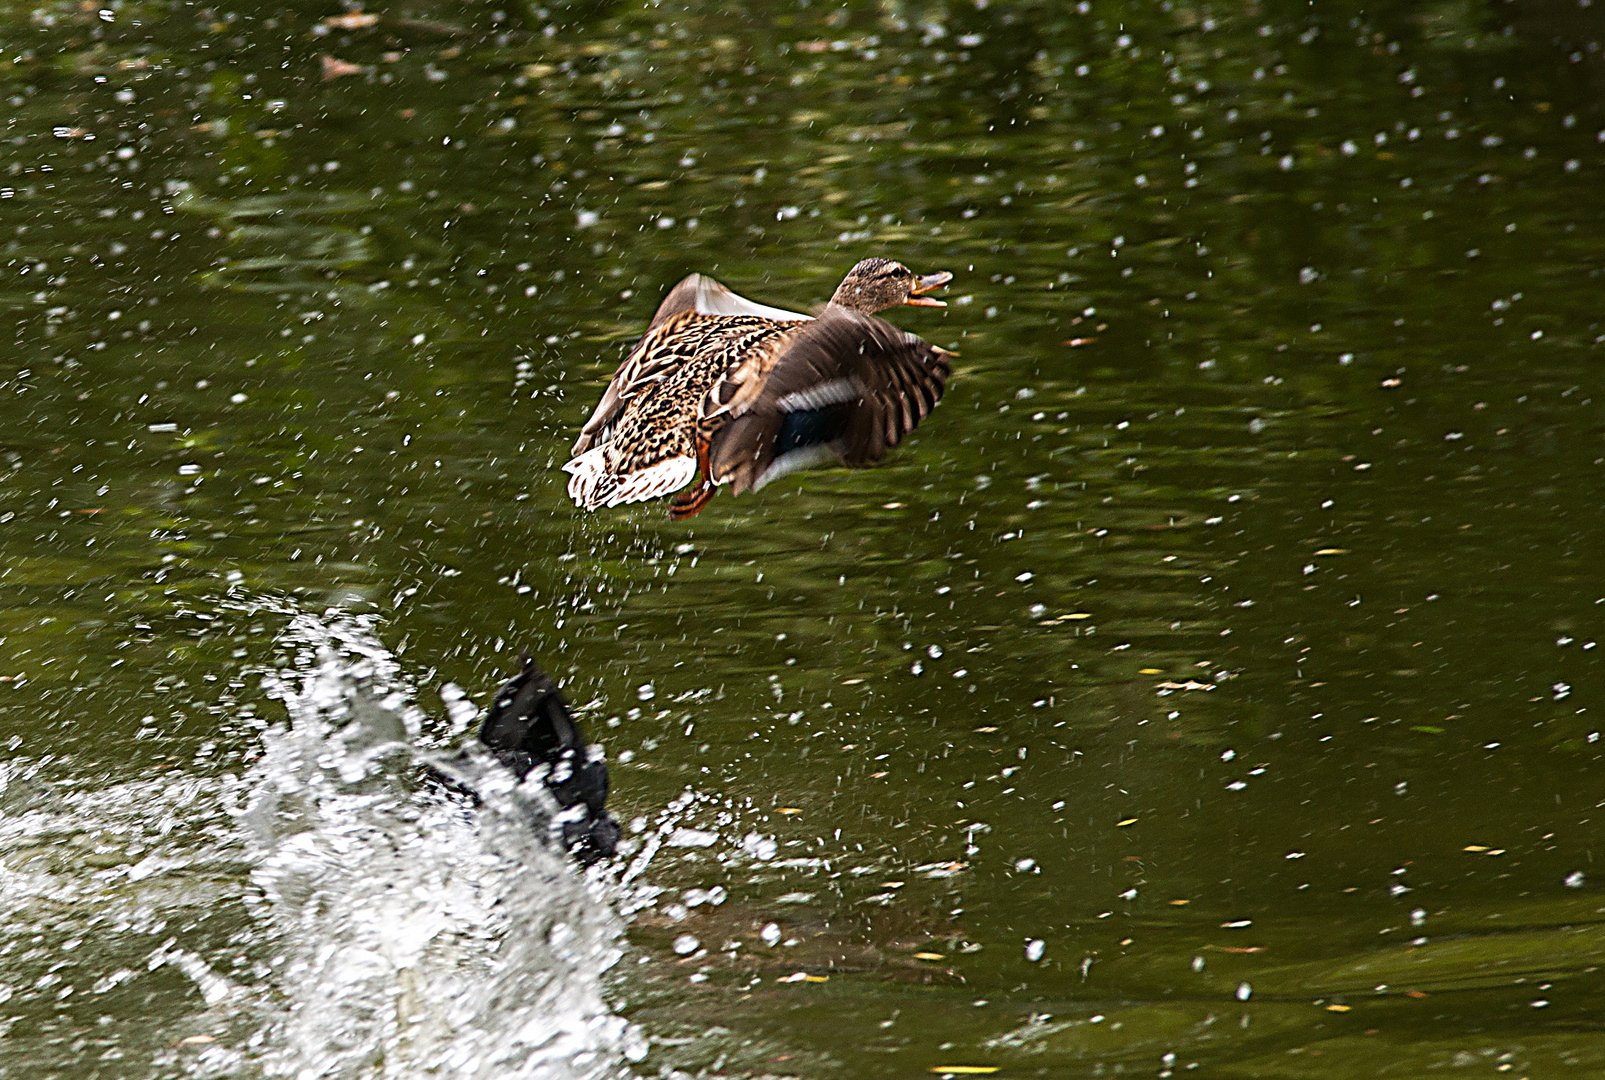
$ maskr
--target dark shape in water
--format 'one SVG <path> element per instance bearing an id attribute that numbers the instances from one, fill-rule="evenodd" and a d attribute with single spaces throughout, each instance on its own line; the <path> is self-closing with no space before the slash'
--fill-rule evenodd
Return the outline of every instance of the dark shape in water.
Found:
<path id="1" fill-rule="evenodd" d="M 875 464 L 936 406 L 951 370 L 946 352 L 872 315 L 895 305 L 945 306 L 924 294 L 952 280 L 948 272 L 918 276 L 896 260 L 871 258 L 854 265 L 818 318 L 755 303 L 698 274 L 690 275 L 668 292 L 644 335 L 619 368 L 573 447 L 568 494 L 585 510 L 660 497 L 695 481 L 671 502 L 671 518 L 691 518 L 707 504 L 719 484 L 729 482 L 737 494 L 832 457 L 849 468 Z"/>
<path id="2" fill-rule="evenodd" d="M 533 770 L 545 766 L 543 782 L 559 807 L 558 822 L 563 846 L 584 866 L 615 854 L 621 828 L 605 808 L 609 787 L 607 764 L 599 757 L 592 757 L 566 702 L 549 676 L 537 667 L 527 652 L 522 654 L 522 670 L 499 689 L 481 726 L 478 738 L 521 781 Z M 475 793 L 433 769 L 434 778 L 477 799 Z"/>

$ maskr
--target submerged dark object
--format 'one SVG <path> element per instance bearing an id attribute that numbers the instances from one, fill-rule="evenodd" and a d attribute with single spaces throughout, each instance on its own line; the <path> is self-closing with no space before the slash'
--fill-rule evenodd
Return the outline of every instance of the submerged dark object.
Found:
<path id="1" fill-rule="evenodd" d="M 546 768 L 542 781 L 560 808 L 556 822 L 563 846 L 584 866 L 615 854 L 621 829 L 605 808 L 609 787 L 607 765 L 583 739 L 566 702 L 549 676 L 525 653 L 522 670 L 499 689 L 480 728 L 478 739 L 521 781 L 536 768 Z"/>

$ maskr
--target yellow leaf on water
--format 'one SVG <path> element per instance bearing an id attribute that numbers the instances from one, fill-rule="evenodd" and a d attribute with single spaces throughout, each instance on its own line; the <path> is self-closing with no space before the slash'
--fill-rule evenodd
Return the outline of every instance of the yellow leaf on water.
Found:
<path id="1" fill-rule="evenodd" d="M 945 959 L 945 954 L 930 952 L 918 952 L 913 955 L 915 959 L 924 960 L 940 960 Z"/>
<path id="2" fill-rule="evenodd" d="M 329 17 L 323 20 L 323 25 L 336 29 L 355 30 L 370 27 L 379 22 L 379 15 L 363 12 L 359 10 L 342 15 Z"/>
<path id="3" fill-rule="evenodd" d="M 1325 1007 L 1327 1011 L 1338 1012 L 1346 1012 L 1351 1010 L 1351 1006 L 1339 1004 L 1330 1004 Z"/>
<path id="4" fill-rule="evenodd" d="M 1163 669 L 1153 668 L 1145 668 L 1139 669 L 1139 673 L 1145 675 L 1160 674 L 1164 673 Z"/>
<path id="5" fill-rule="evenodd" d="M 805 975 L 803 981 L 810 983 L 822 983 L 829 980 L 829 976 L 825 976 Z"/>
<path id="6" fill-rule="evenodd" d="M 1133 817 L 1117 822 L 1117 827 L 1123 827 L 1131 825 L 1135 823 L 1140 819 Z"/>
<path id="7" fill-rule="evenodd" d="M 1185 899 L 1174 899 L 1168 902 L 1171 906 L 1183 906 L 1189 904 L 1191 900 Z"/>
<path id="8" fill-rule="evenodd" d="M 1324 548 L 1316 551 L 1314 555 L 1321 556 L 1326 556 L 1339 555 L 1348 553 L 1348 549 L 1334 548 Z"/>
<path id="9" fill-rule="evenodd" d="M 789 807 L 780 807 L 777 812 L 783 814 L 797 814 L 802 812 L 801 808 Z"/>
<path id="10" fill-rule="evenodd" d="M 1062 618 L 1068 620 L 1083 620 L 1092 618 L 1091 613 L 1078 612 L 1065 614 Z"/>
<path id="11" fill-rule="evenodd" d="M 1463 851 L 1479 853 L 1486 852 L 1490 849 L 1486 846 L 1473 844 L 1475 845 L 1468 845 L 1463 848 Z"/>
<path id="12" fill-rule="evenodd" d="M 975 729 L 976 732 L 981 733 L 991 733 L 995 732 L 999 729 L 994 726 L 983 726 Z"/>
<path id="13" fill-rule="evenodd" d="M 997 1066 L 936 1066 L 929 1070 L 934 1073 L 954 1075 L 981 1075 L 995 1073 L 1001 1068 Z"/>

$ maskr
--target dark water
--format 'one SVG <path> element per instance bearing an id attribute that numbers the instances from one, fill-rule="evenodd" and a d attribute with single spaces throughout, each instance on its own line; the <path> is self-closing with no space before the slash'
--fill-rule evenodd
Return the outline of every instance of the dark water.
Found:
<path id="1" fill-rule="evenodd" d="M 617 1030 L 483 1075 L 916 1076 L 962 1065 L 1006 1076 L 1411 1076 L 1453 1066 L 1539 1078 L 1605 1071 L 1600 679 L 1601 551 L 1605 8 L 1561 2 L 748 4 L 374 5 L 367 19 L 316 3 L 0 5 L 0 222 L 13 333 L 0 372 L 0 746 L 0 1075 L 412 1075 L 409 973 L 308 997 L 307 957 L 353 940 L 362 904 L 272 908 L 282 850 L 252 845 L 231 813 L 261 790 L 322 783 L 273 760 L 286 705 L 261 689 L 327 647 L 381 659 L 390 689 L 417 694 L 426 741 L 453 737 L 436 693 L 451 681 L 482 703 L 527 645 L 561 676 L 613 761 L 616 809 L 645 845 L 627 882 L 593 886 L 630 919 L 623 959 L 604 976 L 610 1007 L 652 1042 L 643 1062 Z M 897 322 L 958 354 L 945 402 L 883 468 L 794 477 L 675 525 L 658 504 L 584 515 L 567 503 L 558 466 L 611 370 L 673 280 L 698 269 L 763 302 L 806 309 L 870 253 L 956 274 L 946 311 L 908 309 Z M 361 851 L 417 851 L 338 881 L 448 909 L 451 893 L 388 878 L 471 845 L 371 791 L 379 809 L 329 793 L 310 836 L 379 836 Z M 505 1026 L 599 1016 L 598 962 L 560 968 L 493 940 L 451 969 L 467 996 L 520 960 L 563 1008 L 533 1019 L 496 1004 L 429 1023 L 494 1039 Z M 582 895 L 546 866 L 555 911 Z M 317 1040 L 283 1016 L 332 1016 Z"/>

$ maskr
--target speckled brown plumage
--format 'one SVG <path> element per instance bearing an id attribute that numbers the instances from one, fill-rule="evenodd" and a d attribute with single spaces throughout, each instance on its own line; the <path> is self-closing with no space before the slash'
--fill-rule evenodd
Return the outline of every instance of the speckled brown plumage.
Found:
<path id="1" fill-rule="evenodd" d="M 605 455 L 613 471 L 626 472 L 644 468 L 670 456 L 695 455 L 694 439 L 709 391 L 733 369 L 758 351 L 771 352 L 781 337 L 807 323 L 789 324 L 748 316 L 710 316 L 687 311 L 674 316 L 644 337 L 624 364 L 641 368 L 630 381 L 633 389 L 615 419 L 594 436 L 582 435 L 572 451 L 579 455 L 594 442 L 605 445 Z"/>

